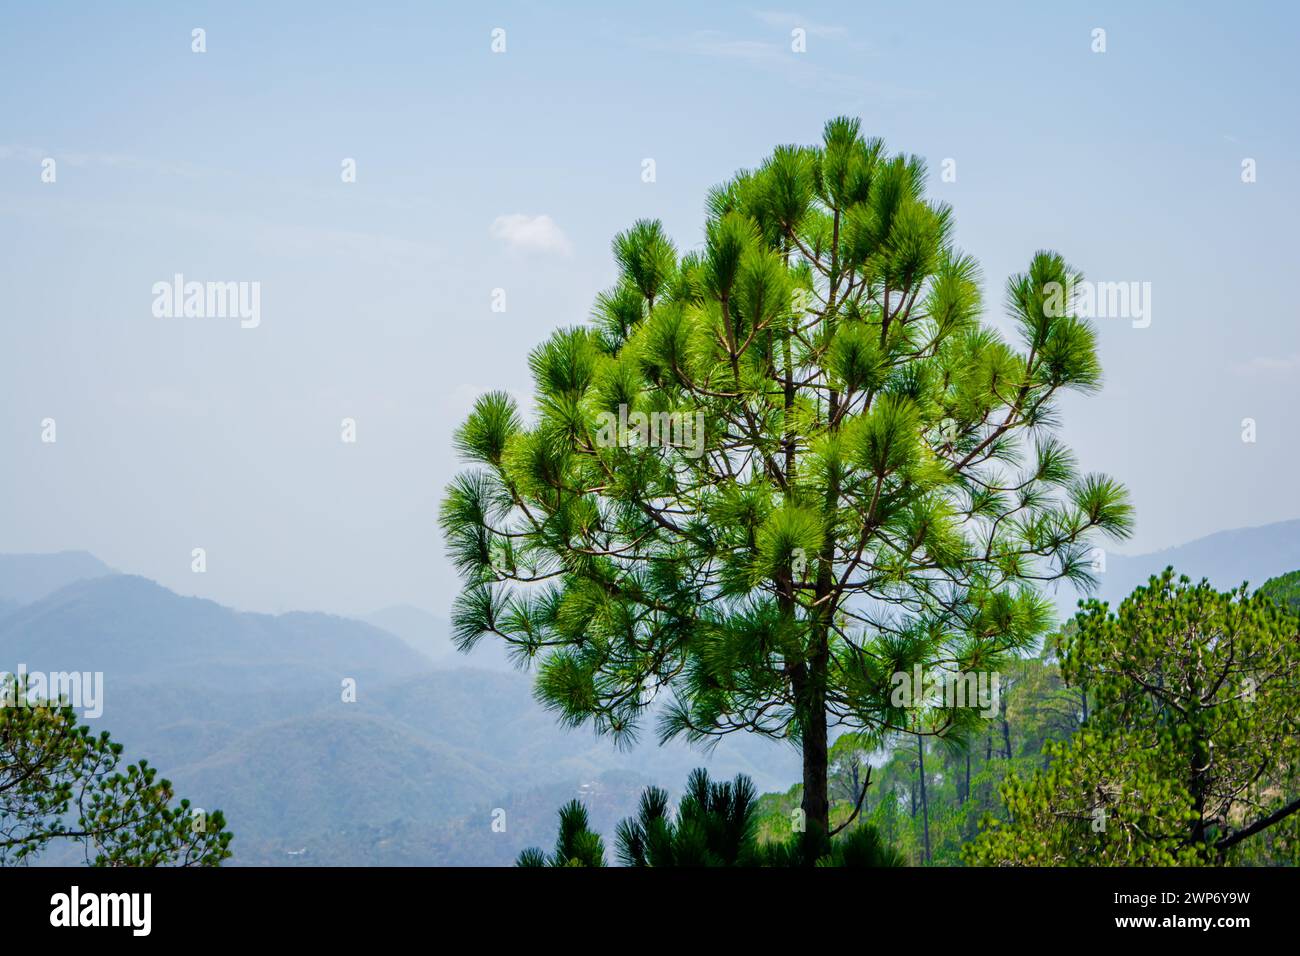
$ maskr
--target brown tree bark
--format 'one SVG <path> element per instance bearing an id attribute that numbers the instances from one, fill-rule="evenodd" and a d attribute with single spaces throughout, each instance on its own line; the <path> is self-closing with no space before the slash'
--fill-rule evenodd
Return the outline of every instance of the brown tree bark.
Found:
<path id="1" fill-rule="evenodd" d="M 812 709 L 805 718 L 802 743 L 803 755 L 803 794 L 802 807 L 805 813 L 807 857 L 806 861 L 810 866 L 829 845 L 828 746 L 826 713 L 824 705 Z"/>
<path id="2" fill-rule="evenodd" d="M 924 738 L 918 734 L 917 738 L 918 754 L 918 770 L 924 839 L 925 860 L 928 865 L 932 861 L 930 837 L 928 822 L 928 805 L 925 776 L 924 755 Z"/>

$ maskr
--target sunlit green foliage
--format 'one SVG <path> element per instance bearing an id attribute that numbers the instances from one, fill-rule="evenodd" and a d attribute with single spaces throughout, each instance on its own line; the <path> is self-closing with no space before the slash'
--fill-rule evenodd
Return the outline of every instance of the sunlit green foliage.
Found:
<path id="1" fill-rule="evenodd" d="M 120 768 L 122 747 L 105 732 L 94 736 L 70 708 L 29 701 L 27 706 L 14 705 L 25 697 L 12 676 L 0 690 L 6 705 L 0 707 L 0 865 L 31 862 L 53 845 L 81 844 L 85 863 L 97 866 L 213 866 L 230 856 L 230 835 L 220 810 L 197 814 L 186 799 L 174 804 L 172 786 L 144 761 Z"/>
<path id="2" fill-rule="evenodd" d="M 1049 746 L 1050 766 L 1029 776 L 1009 778 L 1001 790 L 1010 820 L 993 820 L 969 853 L 972 862 L 1041 865 L 1220 865 L 1255 853 L 1251 843 L 1274 826 L 1286 835 L 1300 806 L 1295 779 L 1300 753 L 1300 647 L 1296 617 L 1263 593 L 1250 595 L 1244 587 L 1221 594 L 1205 582 L 1195 585 L 1169 570 L 1129 596 L 1114 614 L 1097 602 L 1089 602 L 1062 643 L 1062 672 L 1071 685 L 1087 689 L 1093 710 L 1081 731 L 1065 743 Z M 1296 863 L 1294 837 L 1275 844 Z"/>
<path id="3" fill-rule="evenodd" d="M 685 792 L 674 811 L 670 806 L 667 792 L 654 786 L 644 789 L 636 816 L 622 820 L 616 832 L 617 857 L 622 866 L 643 868 L 702 867 L 797 867 L 808 863 L 806 839 L 795 831 L 779 840 L 758 841 L 758 800 L 751 780 L 742 774 L 730 782 L 713 782 L 703 768 L 691 772 Z M 555 852 L 549 857 L 537 847 L 523 851 L 517 861 L 517 867 L 569 866 L 605 866 L 601 837 L 590 831 L 585 808 L 575 800 L 560 810 L 560 828 Z M 902 858 L 872 827 L 863 825 L 849 831 L 813 860 L 818 866 L 843 867 L 902 866 Z"/>
<path id="4" fill-rule="evenodd" d="M 658 222 L 641 221 L 613 240 L 619 282 L 598 298 L 590 325 L 556 330 L 531 356 L 537 419 L 526 423 L 504 392 L 483 396 L 457 435 L 457 448 L 473 466 L 449 486 L 440 517 L 451 555 L 466 583 L 453 615 L 462 647 L 495 634 L 536 670 L 538 695 L 563 719 L 631 740 L 648 708 L 658 707 L 660 737 L 699 740 L 739 730 L 795 739 L 806 752 L 802 798 L 812 833 L 828 835 L 827 749 L 833 727 L 843 727 L 882 741 L 897 733 L 961 735 L 981 732 L 979 717 L 970 708 L 908 710 L 890 702 L 890 675 L 914 668 L 988 672 L 1037 643 L 1051 623 L 1050 607 L 1034 586 L 1047 579 L 1088 580 L 1090 534 L 1127 535 L 1132 515 L 1122 488 L 1104 476 L 1082 474 L 1054 433 L 1057 398 L 1067 390 L 1091 392 L 1101 383 L 1092 326 L 1048 303 L 1080 278 L 1059 254 L 1041 251 L 1006 287 L 1015 343 L 983 323 L 978 265 L 954 246 L 951 209 L 924 197 L 925 165 L 862 135 L 856 119 L 829 121 L 818 147 L 787 146 L 710 192 L 701 250 L 681 256 Z M 701 433 L 639 434 L 608 441 L 610 419 L 642 413 L 701 423 Z"/>
<path id="5" fill-rule="evenodd" d="M 1269 598 L 1281 606 L 1295 613 L 1300 614 L 1300 571 L 1292 571 L 1287 574 L 1279 576 L 1268 581 L 1259 588 L 1259 593 Z"/>

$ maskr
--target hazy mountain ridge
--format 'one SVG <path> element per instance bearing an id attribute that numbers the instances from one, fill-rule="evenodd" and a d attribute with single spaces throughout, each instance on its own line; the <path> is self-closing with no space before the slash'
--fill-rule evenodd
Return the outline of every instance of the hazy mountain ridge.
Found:
<path id="1" fill-rule="evenodd" d="M 660 748 L 649 742 L 623 753 L 588 730 L 565 731 L 532 697 L 531 675 L 501 670 L 506 658 L 488 642 L 471 657 L 444 655 L 437 663 L 387 631 L 349 618 L 304 612 L 270 615 L 240 612 L 201 598 L 181 596 L 143 577 L 116 574 L 73 581 L 0 618 L 0 670 L 104 672 L 104 711 L 92 729 L 109 729 L 131 760 L 150 758 L 197 806 L 224 808 L 236 833 L 235 862 L 283 862 L 296 844 L 314 845 L 313 862 L 343 864 L 368 859 L 375 833 L 389 833 L 382 860 L 401 863 L 472 862 L 478 838 L 494 840 L 478 848 L 494 859 L 521 833 L 505 835 L 477 825 L 513 794 L 569 792 L 611 770 L 622 770 L 639 780 L 623 810 L 629 813 L 640 785 L 653 780 L 675 785 L 695 765 L 706 764 L 727 775 L 747 771 L 763 785 L 780 786 L 797 770 L 797 759 L 787 747 L 756 740 L 732 740 L 709 756 L 679 744 Z M 343 700 L 343 678 L 356 680 L 356 702 Z M 422 612 L 410 618 L 427 631 L 438 619 Z M 468 667 L 485 651 L 492 670 Z M 516 803 L 513 816 L 530 816 Z"/>
<path id="2" fill-rule="evenodd" d="M 113 575 L 76 581 L 0 619 L 0 648 L 13 663 L 26 663 L 29 670 L 101 671 L 115 679 L 164 678 L 175 681 L 184 672 L 202 669 L 203 683 L 242 682 L 246 688 L 272 689 L 281 683 L 287 666 L 296 680 L 306 672 L 338 682 L 341 677 L 391 678 L 426 668 L 427 662 L 395 637 L 368 624 L 326 614 L 295 612 L 275 616 L 235 611 L 205 599 L 178 595 L 146 578 L 132 575 Z"/>
<path id="3" fill-rule="evenodd" d="M 1108 601 L 1123 596 L 1149 576 L 1171 565 L 1179 572 L 1195 580 L 1205 577 L 1223 591 L 1247 581 L 1253 589 L 1262 585 L 1269 579 L 1300 568 L 1300 519 L 1261 526 L 1219 532 L 1183 545 L 1133 557 L 1118 557 L 1109 567 L 1105 590 Z"/>
<path id="4" fill-rule="evenodd" d="M 1300 519 L 1259 526 L 1223 531 L 1179 545 L 1148 553 L 1132 555 L 1110 552 L 1106 555 L 1105 570 L 1097 574 L 1098 587 L 1092 595 L 1081 594 L 1068 584 L 1061 585 L 1053 595 L 1062 618 L 1072 616 L 1077 610 L 1077 601 L 1091 596 L 1109 603 L 1113 609 L 1134 589 L 1169 566 L 1196 582 L 1205 577 L 1220 590 L 1228 590 L 1248 581 L 1252 591 L 1272 578 L 1300 568 Z"/>
<path id="5" fill-rule="evenodd" d="M 5 606 L 16 607 L 32 603 L 61 588 L 76 581 L 118 573 L 88 552 L 82 551 L 65 551 L 49 553 L 23 554 L 0 554 L 0 612 Z"/>
<path id="6" fill-rule="evenodd" d="M 449 620 L 412 605 L 398 605 L 385 608 L 363 615 L 360 619 L 399 637 L 415 650 L 440 667 L 470 667 L 501 672 L 512 672 L 516 670 L 507 651 L 499 642 L 481 640 L 469 654 L 458 651 L 450 636 L 451 629 Z"/>

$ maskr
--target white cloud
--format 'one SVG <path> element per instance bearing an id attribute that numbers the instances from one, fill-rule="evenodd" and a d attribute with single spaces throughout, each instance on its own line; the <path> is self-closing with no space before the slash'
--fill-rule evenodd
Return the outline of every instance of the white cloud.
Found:
<path id="1" fill-rule="evenodd" d="M 666 51 L 712 57 L 739 59 L 763 62 L 772 62 L 784 58 L 785 49 L 783 45 L 767 41 L 735 38 L 715 30 L 698 30 L 687 36 L 668 41 L 651 41 L 650 45 Z"/>
<path id="2" fill-rule="evenodd" d="M 669 40 L 651 40 L 646 46 L 662 50 L 716 58 L 735 59 L 793 67 L 802 64 L 802 59 L 791 56 L 789 32 L 796 27 L 803 28 L 808 36 L 841 40 L 848 35 L 843 27 L 815 23 L 797 14 L 775 11 L 755 11 L 752 15 L 769 28 L 780 31 L 780 38 L 751 39 L 738 37 L 716 30 L 697 30 L 687 35 Z"/>
<path id="3" fill-rule="evenodd" d="M 186 162 L 176 162 L 123 154 L 117 154 L 60 149 L 46 149 L 22 145 L 0 145 L 0 160 L 13 160 L 36 163 L 48 157 L 71 167 L 101 167 L 116 168 L 156 175 L 177 176 L 196 178 L 213 175 L 216 171 Z"/>
<path id="4" fill-rule="evenodd" d="M 827 38 L 841 38 L 847 36 L 847 30 L 841 26 L 811 22 L 808 18 L 796 13 L 780 11 L 756 11 L 752 14 L 767 26 L 787 31 L 797 27 L 804 29 L 809 36 Z"/>
<path id="5" fill-rule="evenodd" d="M 1300 368 L 1300 352 L 1289 355 L 1256 357 L 1245 363 L 1238 364 L 1235 368 L 1237 372 L 1246 374 L 1264 372 L 1292 371 Z"/>
<path id="6" fill-rule="evenodd" d="M 884 100 L 896 102 L 933 98 L 934 92 L 875 81 L 862 75 L 862 60 L 877 56 L 866 42 L 852 39 L 845 27 L 810 21 L 796 14 L 774 11 L 756 11 L 751 15 L 767 28 L 760 40 L 714 30 L 697 30 L 685 35 L 639 37 L 631 41 L 638 47 L 658 53 L 703 57 L 745 63 L 756 69 L 773 71 L 782 74 L 787 81 L 842 97 L 846 91 L 861 96 L 860 102 L 846 101 L 852 106 L 840 112 L 856 113 Z M 827 66 L 828 58 L 800 55 L 793 52 L 789 30 L 801 26 L 807 35 L 837 50 L 840 57 L 851 54 L 856 61 L 853 73 L 847 73 Z"/>
<path id="7" fill-rule="evenodd" d="M 550 216 L 545 214 L 534 216 L 518 213 L 498 216 L 490 226 L 490 235 L 502 241 L 510 248 L 517 250 L 568 255 L 572 250 L 569 240 Z"/>
<path id="8" fill-rule="evenodd" d="M 256 249 L 268 255 L 307 258 L 330 254 L 343 256 L 371 264 L 389 264 L 399 262 L 429 264 L 441 257 L 440 249 L 429 244 L 388 235 L 310 226 L 265 224 L 252 231 L 251 237 Z"/>

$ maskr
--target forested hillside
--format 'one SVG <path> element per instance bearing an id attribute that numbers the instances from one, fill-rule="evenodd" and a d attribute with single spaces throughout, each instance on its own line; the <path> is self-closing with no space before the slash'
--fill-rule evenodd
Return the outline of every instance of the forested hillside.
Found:
<path id="1" fill-rule="evenodd" d="M 1071 684 L 1063 676 L 1058 655 L 1063 641 L 1081 639 L 1073 619 L 1034 656 L 1024 658 L 1002 674 L 1000 707 L 982 730 L 962 740 L 942 737 L 914 737 L 896 741 L 882 750 L 849 734 L 839 739 L 832 752 L 833 818 L 848 821 L 868 779 L 859 820 L 870 824 L 912 865 L 951 866 L 995 861 L 971 852 L 982 831 L 992 831 L 1014 818 L 1008 801 L 1025 797 L 1023 788 L 1004 789 L 1004 783 L 1049 778 L 1061 768 L 1053 763 L 1086 724 L 1097 703 L 1096 695 L 1077 679 Z M 1279 714 L 1282 738 L 1270 744 L 1270 736 L 1255 730 L 1250 747 L 1239 743 L 1232 756 L 1251 759 L 1252 779 L 1273 763 L 1266 784 L 1254 791 L 1260 803 L 1238 809 L 1220 825 L 1240 824 L 1263 814 L 1257 807 L 1285 813 L 1287 799 L 1300 791 L 1300 769 L 1285 738 L 1294 732 L 1294 673 L 1282 681 L 1287 701 L 1285 715 Z M 1237 865 L 1300 865 L 1300 815 L 1292 813 L 1250 839 L 1233 844 L 1222 861 Z M 1294 646 L 1300 632 L 1300 571 L 1269 579 L 1257 593 L 1285 610 L 1277 632 L 1282 646 Z M 787 839 L 801 799 L 798 785 L 783 793 L 768 793 L 760 799 L 762 839 L 777 841 Z M 1105 833 L 1096 810 L 1077 813 L 1084 832 Z M 1082 788 L 1106 786 L 1095 772 L 1078 781 Z M 1060 862 L 1087 863 L 1089 857 L 1083 853 Z M 1247 677 L 1247 693 L 1257 689 Z M 1140 787 L 1136 772 L 1129 783 Z"/>

